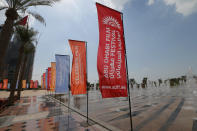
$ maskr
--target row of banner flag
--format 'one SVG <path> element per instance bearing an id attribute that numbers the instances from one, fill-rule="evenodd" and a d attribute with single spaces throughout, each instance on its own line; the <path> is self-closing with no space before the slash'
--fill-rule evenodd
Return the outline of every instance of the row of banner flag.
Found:
<path id="1" fill-rule="evenodd" d="M 131 131 L 133 130 L 132 123 L 132 117 L 131 108 L 130 95 L 128 83 L 128 73 L 126 52 L 123 23 L 123 15 L 122 13 L 107 7 L 98 3 L 96 3 L 97 10 L 98 14 L 99 30 L 99 44 L 97 58 L 97 69 L 99 77 L 99 87 L 103 98 L 124 97 L 128 97 L 129 103 L 130 119 Z M 87 94 L 87 124 L 88 122 L 88 102 L 87 79 L 87 42 L 83 41 L 73 40 L 68 40 L 73 56 L 72 63 L 71 76 L 70 73 L 70 55 L 55 55 L 56 62 L 52 62 L 50 67 L 48 67 L 42 75 L 41 83 L 43 87 L 49 91 L 53 91 L 57 93 L 67 93 L 70 89 L 72 95 Z"/>
<path id="2" fill-rule="evenodd" d="M 127 90 L 128 78 L 126 58 L 126 54 L 124 34 L 123 23 L 123 17 L 122 13 L 102 5 L 98 3 L 96 3 L 97 10 L 98 14 L 99 30 L 99 44 L 97 58 L 97 67 L 99 78 L 99 87 L 103 98 L 118 97 L 128 97 Z M 57 93 L 62 93 L 67 92 L 70 87 L 70 89 L 72 94 L 75 95 L 82 94 L 86 94 L 87 88 L 87 61 L 86 57 L 87 53 L 87 43 L 83 41 L 69 40 L 69 44 L 72 51 L 73 58 L 72 62 L 71 79 L 70 81 L 70 56 L 66 55 L 55 55 L 56 62 L 51 62 L 51 67 L 47 68 L 45 72 L 42 75 L 41 83 L 42 87 L 48 90 L 53 91 Z"/>
<path id="3" fill-rule="evenodd" d="M 57 93 L 66 93 L 70 89 L 72 94 L 75 95 L 82 94 L 86 94 L 87 81 L 86 72 L 86 42 L 83 41 L 69 40 L 69 42 L 73 55 L 72 66 L 71 77 L 71 81 L 70 78 L 70 56 L 68 55 L 60 55 L 56 54 L 55 57 L 56 62 L 51 62 L 51 66 L 46 69 L 46 72 L 43 73 L 41 79 L 41 87 L 46 89 L 49 91 L 53 91 Z"/>
<path id="4" fill-rule="evenodd" d="M 23 80 L 22 83 L 22 88 L 25 89 L 37 89 L 39 84 L 38 81 L 38 80 L 33 81 L 32 79 L 29 84 L 28 82 L 27 84 L 26 80 Z"/>
<path id="5" fill-rule="evenodd" d="M 24 81 L 23 79 L 22 84 L 22 88 L 25 89 L 37 89 L 38 87 L 38 83 L 39 85 L 38 80 L 33 81 L 32 79 L 28 84 L 25 79 Z M 1 82 L 0 85 L 0 89 L 10 89 L 10 82 L 9 84 L 8 79 L 4 79 L 2 84 Z M 17 90 L 17 87 L 16 88 Z"/>

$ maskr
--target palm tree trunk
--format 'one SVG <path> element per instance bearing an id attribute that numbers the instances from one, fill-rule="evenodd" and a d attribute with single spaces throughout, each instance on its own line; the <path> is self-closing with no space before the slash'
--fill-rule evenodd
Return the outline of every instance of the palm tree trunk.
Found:
<path id="1" fill-rule="evenodd" d="M 9 17 L 6 20 L 1 32 L 0 33 L 0 79 L 3 79 L 3 75 L 4 67 L 5 64 L 4 63 L 7 50 L 9 44 L 13 31 L 14 20 Z"/>
<path id="2" fill-rule="evenodd" d="M 21 58 L 23 58 L 23 54 L 24 48 L 22 45 L 19 52 L 19 55 L 16 67 L 15 71 L 15 75 L 13 81 L 11 83 L 10 91 L 9 100 L 9 104 L 13 104 L 14 100 L 14 96 L 17 82 L 19 73 L 20 71 L 21 64 L 23 59 Z"/>
<path id="3" fill-rule="evenodd" d="M 22 88 L 22 81 L 24 77 L 25 72 L 27 63 L 27 54 L 23 54 L 25 55 L 24 58 L 25 56 L 24 61 L 21 65 L 23 65 L 21 67 L 21 71 L 19 79 L 19 84 L 17 92 L 17 97 L 19 101 L 20 99 Z"/>

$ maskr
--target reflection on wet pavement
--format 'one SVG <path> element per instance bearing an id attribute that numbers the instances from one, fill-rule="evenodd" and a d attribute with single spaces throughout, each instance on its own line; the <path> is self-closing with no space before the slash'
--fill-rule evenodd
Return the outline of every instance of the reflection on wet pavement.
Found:
<path id="1" fill-rule="evenodd" d="M 143 89 L 139 88 L 131 88 L 132 110 L 133 124 L 134 130 L 143 130 L 145 131 L 150 130 L 154 130 L 152 131 L 158 130 L 162 131 L 167 130 L 171 131 L 178 130 L 191 131 L 194 126 L 193 123 L 197 123 L 193 119 L 197 117 L 197 86 L 189 87 L 183 86 L 171 88 L 166 86 L 162 86 L 160 87 L 150 87 Z M 127 131 L 130 130 L 129 109 L 128 99 L 124 98 L 102 99 L 99 91 L 89 91 L 89 116 L 95 118 L 104 122 L 119 129 Z M 86 113 L 86 95 L 82 96 L 71 96 L 70 100 L 72 108 L 76 108 L 85 113 Z M 68 95 L 64 95 L 62 99 L 68 99 Z"/>
<path id="2" fill-rule="evenodd" d="M 95 124 L 92 125 L 88 127 L 84 127 L 80 124 L 87 121 L 86 120 L 86 119 L 71 111 L 64 107 L 58 103 L 50 100 L 48 97 L 42 96 L 34 96 L 30 97 L 24 97 L 13 106 L 12 106 L 8 108 L 0 114 L 0 131 L 79 131 L 83 131 L 87 129 L 95 131 L 99 131 L 106 130 L 101 127 Z"/>
<path id="3" fill-rule="evenodd" d="M 56 95 L 40 96 L 36 96 L 24 97 L 13 106 L 9 107 L 4 111 L 0 113 L 0 131 L 12 130 L 19 131 L 79 131 L 83 131 L 87 129 L 95 131 L 99 130 L 102 131 L 107 130 L 98 124 L 100 121 L 103 126 L 109 127 L 113 127 L 114 130 L 118 129 L 127 131 L 130 130 L 130 127 L 128 99 L 124 98 L 102 99 L 99 91 L 89 91 L 89 114 L 90 118 L 94 118 L 98 123 L 92 122 L 87 128 L 86 122 L 86 118 L 71 110 L 67 110 L 69 109 L 58 101 L 51 98 L 61 99 L 61 102 L 67 105 L 70 103 L 71 108 L 76 109 L 86 115 L 86 95 L 74 96 L 66 94 L 60 96 Z M 181 130 L 186 131 L 195 131 L 197 128 L 197 101 L 197 87 L 187 87 L 183 86 L 171 88 L 165 86 L 157 87 L 150 87 L 143 89 L 139 88 L 131 88 L 132 110 L 133 127 L 135 131 L 150 131 L 148 130 L 156 131 L 154 130 L 163 131 L 167 130 L 170 131 L 177 131 Z"/>

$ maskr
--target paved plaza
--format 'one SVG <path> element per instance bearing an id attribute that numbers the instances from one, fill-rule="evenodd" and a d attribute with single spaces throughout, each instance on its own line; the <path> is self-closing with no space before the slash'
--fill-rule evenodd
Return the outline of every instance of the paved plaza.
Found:
<path id="1" fill-rule="evenodd" d="M 62 95 L 60 103 L 60 95 L 55 97 L 54 93 L 42 93 L 40 95 L 38 90 L 37 95 L 23 96 L 21 100 L 15 103 L 15 105 L 8 108 L 4 111 L 0 113 L 0 131 L 37 131 L 68 131 L 92 130 L 94 131 L 117 130 L 130 131 L 130 122 L 128 100 L 125 98 L 102 99 L 99 91 L 89 91 L 89 125 L 87 128 L 86 119 L 86 96 L 74 96 L 70 95 L 70 108 L 68 111 L 69 94 Z M 195 119 L 197 118 L 197 87 L 194 86 L 190 87 L 184 86 L 169 88 L 171 87 L 161 86 L 163 87 L 149 87 L 145 89 L 131 88 L 132 110 L 133 129 L 136 131 L 195 131 L 197 127 Z"/>
<path id="2" fill-rule="evenodd" d="M 172 88 L 164 86 L 158 87 L 149 87 L 145 89 L 137 88 L 131 88 L 132 110 L 132 114 L 133 126 L 134 130 L 147 131 L 191 131 L 197 130 L 197 127 L 195 119 L 197 118 L 197 87 L 195 86 L 190 87 L 183 85 L 179 87 L 174 87 Z M 126 98 L 122 98 L 104 99 L 101 98 L 100 92 L 94 91 L 89 92 L 89 116 L 103 122 L 107 125 L 113 126 L 117 129 L 123 130 L 127 131 L 130 130 L 130 122 L 128 101 Z M 78 109 L 86 114 L 86 97 L 81 96 L 81 97 L 71 97 L 71 106 Z M 66 95 L 64 99 L 67 99 Z"/>
<path id="3" fill-rule="evenodd" d="M 56 102 L 51 100 L 48 96 L 42 95 L 44 96 L 32 96 L 28 97 L 28 96 L 24 97 L 19 101 L 15 103 L 15 105 L 8 108 L 0 114 L 0 131 L 86 131 L 84 130 L 100 131 L 107 130 L 100 126 L 90 121 L 90 124 L 87 128 L 86 119 L 86 118 L 76 113 L 69 110 L 63 106 Z"/>

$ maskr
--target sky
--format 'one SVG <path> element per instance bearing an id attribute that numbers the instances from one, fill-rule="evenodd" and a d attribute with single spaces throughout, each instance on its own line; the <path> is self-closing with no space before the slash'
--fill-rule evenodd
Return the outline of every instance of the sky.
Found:
<path id="1" fill-rule="evenodd" d="M 55 54 L 67 54 L 73 57 L 68 43 L 68 39 L 74 39 L 88 42 L 88 80 L 91 82 L 98 80 L 97 65 L 97 53 L 99 37 L 98 20 L 97 12 L 95 2 L 96 1 L 119 11 L 123 12 L 124 18 L 123 20 L 124 24 L 125 38 L 127 54 L 129 78 L 135 78 L 139 83 L 144 77 L 148 77 L 149 80 L 156 80 L 160 78 L 165 79 L 173 77 L 178 77 L 186 74 L 191 67 L 193 74 L 197 74 L 197 60 L 195 59 L 197 55 L 197 36 L 196 38 L 197 30 L 197 0 L 60 0 L 62 1 L 53 5 L 53 7 L 40 7 L 30 8 L 30 10 L 38 12 L 45 18 L 46 26 L 44 26 L 36 21 L 32 18 L 29 20 L 32 27 L 39 31 L 39 44 L 37 45 L 33 72 L 33 78 L 34 80 L 38 79 L 40 81 L 42 73 L 45 72 L 46 68 L 50 66 L 50 62 L 55 61 Z M 0 12 L 0 22 L 1 24 L 4 20 L 3 12 Z"/>

